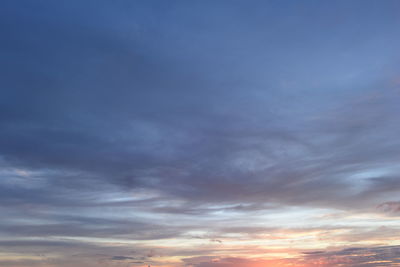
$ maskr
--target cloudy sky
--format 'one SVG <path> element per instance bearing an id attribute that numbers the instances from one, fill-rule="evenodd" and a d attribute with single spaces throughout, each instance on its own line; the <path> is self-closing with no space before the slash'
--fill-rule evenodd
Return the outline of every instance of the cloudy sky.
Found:
<path id="1" fill-rule="evenodd" d="M 400 1 L 382 0 L 287 1 L 203 0 L 180 1 L 112 0 L 3 0 L 0 4 L 0 226 L 0 267 L 119 267 L 152 266 L 156 267 L 391 266 L 400 265 Z"/>

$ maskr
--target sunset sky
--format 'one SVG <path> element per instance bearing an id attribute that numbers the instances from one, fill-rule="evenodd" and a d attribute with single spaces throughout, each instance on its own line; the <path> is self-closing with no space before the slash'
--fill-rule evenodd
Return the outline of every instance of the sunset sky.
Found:
<path id="1" fill-rule="evenodd" d="M 400 1 L 396 0 L 159 0 L 1 0 L 0 6 L 0 267 L 221 267 L 267 267 L 400 266 Z"/>

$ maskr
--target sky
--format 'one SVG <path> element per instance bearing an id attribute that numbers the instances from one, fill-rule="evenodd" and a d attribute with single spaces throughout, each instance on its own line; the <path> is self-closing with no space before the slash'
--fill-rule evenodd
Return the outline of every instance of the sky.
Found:
<path id="1" fill-rule="evenodd" d="M 0 4 L 0 220 L 0 267 L 267 267 L 282 266 L 309 267 L 353 266 L 400 266 L 400 15 L 400 0 L 275 1 L 241 0 L 108 0 L 3 0 Z"/>

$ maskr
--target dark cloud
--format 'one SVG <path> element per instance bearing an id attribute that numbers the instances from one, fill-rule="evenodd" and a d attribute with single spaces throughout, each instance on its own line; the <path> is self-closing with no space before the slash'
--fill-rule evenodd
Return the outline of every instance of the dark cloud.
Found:
<path id="1" fill-rule="evenodd" d="M 123 260 L 121 261 L 126 260 L 134 260 L 136 259 L 132 257 L 122 256 L 114 256 L 110 259 L 112 260 L 116 260 L 119 261 Z"/>
<path id="2" fill-rule="evenodd" d="M 326 264 L 326 266 L 335 266 L 335 264 L 341 264 L 344 266 L 392 266 L 396 264 L 400 263 L 398 258 L 399 248 L 398 246 L 381 246 L 383 247 L 360 248 L 350 248 L 339 251 L 328 252 L 322 253 L 324 254 L 308 255 L 305 260 L 317 263 L 320 260 Z"/>
<path id="3" fill-rule="evenodd" d="M 386 203 L 379 204 L 377 207 L 378 210 L 385 212 L 392 213 L 396 213 L 400 211 L 400 202 L 384 202 Z"/>
<path id="4" fill-rule="evenodd" d="M 185 64 L 197 47 L 180 51 L 175 46 L 192 44 L 196 41 L 191 33 L 179 40 L 167 39 L 165 34 L 186 31 L 188 27 L 176 25 L 171 19 L 172 13 L 191 24 L 200 23 L 199 34 L 209 26 L 205 21 L 197 22 L 182 13 L 188 6 L 168 5 L 163 15 L 160 7 L 150 4 L 135 8 L 123 2 L 111 7 L 105 2 L 100 3 L 89 21 L 84 15 L 92 5 L 73 2 L 67 6 L 61 7 L 45 1 L 28 7 L 9 4 L 10 14 L 1 18 L 10 30 L 5 32 L 5 38 L 10 44 L 3 51 L 8 63 L 2 107 L 0 146 L 3 160 L 12 166 L 31 169 L 57 170 L 64 173 L 58 180 L 53 173 L 41 173 L 48 178 L 49 187 L 27 192 L 20 189 L 4 189 L 20 202 L 71 203 L 71 199 L 60 199 L 57 191 L 71 185 L 77 188 L 99 186 L 110 184 L 120 186 L 122 191 L 140 187 L 156 188 L 167 195 L 188 200 L 193 208 L 167 207 L 156 207 L 154 211 L 176 213 L 201 213 L 202 209 L 198 205 L 204 202 L 224 202 L 239 203 L 238 207 L 253 207 L 261 202 L 266 203 L 347 206 L 349 202 L 359 204 L 349 189 L 352 183 L 346 179 L 356 172 L 366 170 L 370 164 L 389 164 L 397 152 L 395 119 L 397 93 L 391 93 L 385 88 L 368 96 L 355 92 L 352 97 L 357 99 L 361 94 L 363 99 L 333 105 L 333 112 L 323 108 L 316 110 L 306 104 L 309 99 L 305 96 L 296 96 L 297 105 L 292 105 L 290 91 L 271 89 L 277 84 L 270 81 L 263 87 L 252 85 L 247 79 L 255 74 L 243 72 L 234 84 L 226 79 L 238 73 L 233 67 L 225 70 L 210 66 L 206 51 L 192 59 L 192 64 Z M 244 29 L 229 29 L 222 37 L 212 30 L 203 42 L 213 38 L 216 46 L 225 44 L 236 30 L 243 34 Z M 228 54 L 221 53 L 220 60 L 229 60 Z M 320 96 L 315 96 L 315 102 L 328 101 Z M 378 180 L 384 186 L 394 188 L 382 179 Z M 113 12 L 122 12 L 118 19 L 114 19 Z M 163 28 L 162 23 L 172 23 L 169 29 Z M 267 72 L 275 72 L 271 66 L 267 66 Z M 315 121 L 307 118 L 311 116 L 319 116 Z M 122 11 L 125 4 L 130 12 Z M 368 198 L 379 192 L 368 193 Z M 155 41 L 163 45 L 156 47 Z"/>

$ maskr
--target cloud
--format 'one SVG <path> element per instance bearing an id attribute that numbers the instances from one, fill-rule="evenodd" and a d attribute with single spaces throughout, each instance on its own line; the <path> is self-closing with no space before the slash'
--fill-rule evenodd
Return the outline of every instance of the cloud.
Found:
<path id="1" fill-rule="evenodd" d="M 201 257 L 184 259 L 185 265 L 197 267 L 232 267 L 236 266 L 245 267 L 272 266 L 323 266 L 327 267 L 332 266 L 389 266 L 400 263 L 398 258 L 399 248 L 398 246 L 381 246 L 383 247 L 350 248 L 333 251 L 314 251 L 306 252 L 303 257 L 283 259 L 273 260 L 254 259 L 244 258 L 237 258 Z"/>
<path id="2" fill-rule="evenodd" d="M 349 248 L 338 251 L 336 251 L 314 254 L 316 255 L 307 255 L 306 262 L 310 261 L 315 264 L 319 261 L 326 262 L 326 266 L 336 266 L 333 264 L 341 264 L 344 266 L 392 266 L 396 264 L 400 263 L 398 258 L 399 248 L 398 246 L 381 246 L 383 247 Z"/>
<path id="3" fill-rule="evenodd" d="M 226 79 L 227 74 L 216 67 L 211 67 L 202 56 L 196 57 L 191 72 L 185 63 L 189 54 L 172 49 L 177 44 L 162 38 L 167 29 L 152 27 L 161 23 L 147 21 L 144 15 L 137 14 L 136 30 L 124 24 L 126 16 L 115 20 L 109 12 L 109 5 L 102 2 L 93 14 L 94 18 L 102 17 L 111 23 L 108 29 L 101 23 L 94 25 L 85 20 L 81 12 L 77 13 L 79 27 L 71 22 L 70 17 L 77 3 L 72 3 L 69 9 L 63 10 L 53 4 L 45 2 L 36 7 L 50 5 L 57 16 L 45 13 L 37 14 L 15 5 L 11 6 L 14 16 L 24 16 L 30 23 L 28 29 L 8 15 L 1 18 L 15 30 L 5 36 L 11 43 L 18 44 L 23 40 L 27 45 L 22 52 L 18 45 L 6 47 L 8 66 L 2 104 L 1 137 L 2 157 L 7 164 L 29 170 L 55 170 L 70 174 L 66 184 L 64 178 L 56 179 L 52 173 L 42 173 L 49 181 L 48 192 L 54 191 L 53 187 L 77 186 L 77 188 L 99 186 L 110 184 L 120 186 L 122 190 L 144 187 L 157 189 L 167 195 L 188 200 L 193 206 L 200 202 L 230 202 L 249 207 L 261 202 L 267 203 L 348 206 L 350 202 L 360 206 L 365 199 L 354 198 L 346 177 L 369 168 L 371 162 L 385 164 L 392 162 L 397 151 L 395 119 L 397 94 L 389 88 L 352 93 L 350 97 L 329 108 L 314 110 L 307 97 L 297 96 L 298 105 L 289 106 L 287 92 L 272 89 L 276 84 L 270 85 L 265 89 L 255 85 L 243 90 L 252 74 L 248 71 L 237 77 L 237 85 L 233 87 Z M 40 46 L 33 36 L 45 38 L 51 33 L 58 36 Z M 14 62 L 16 58 L 27 63 L 18 69 Z M 120 31 L 132 31 L 132 36 L 123 38 Z M 144 11 L 153 17 L 151 8 L 143 6 Z M 163 47 L 150 45 L 163 39 Z M 316 96 L 314 104 L 328 100 Z M 192 41 L 189 33 L 181 45 Z M 230 77 L 239 72 L 228 68 Z M 225 44 L 224 39 L 216 38 L 217 43 Z M 368 191 L 369 198 L 379 192 Z M 223 53 L 220 60 L 230 60 Z M 81 4 L 82 11 L 90 6 Z M 120 5 L 111 8 L 119 11 Z M 41 198 L 33 195 L 32 200 Z M 158 209 L 166 211 L 166 206 Z"/>
<path id="4" fill-rule="evenodd" d="M 66 267 L 79 266 L 111 266 L 115 267 L 126 266 L 126 261 L 147 262 L 153 263 L 146 254 L 155 253 L 149 248 L 144 246 L 134 245 L 118 245 L 111 243 L 97 243 L 63 239 L 49 238 L 47 239 L 34 239 L 4 240 L 0 241 L 0 247 L 3 253 L 9 253 L 13 255 L 21 253 L 24 257 L 7 260 L 1 260 L 3 266 L 25 266 L 29 263 L 29 266 L 61 266 Z M 133 255 L 131 256 L 119 256 L 121 255 Z"/>
<path id="5" fill-rule="evenodd" d="M 128 260 L 134 260 L 136 259 L 132 257 L 122 256 L 114 256 L 110 259 L 112 260 L 116 260 L 119 261 L 123 260 L 121 261 Z"/>
<path id="6" fill-rule="evenodd" d="M 382 211 L 385 212 L 392 213 L 396 213 L 400 211 L 400 202 L 384 202 L 386 203 L 379 204 L 377 207 L 377 209 Z"/>

